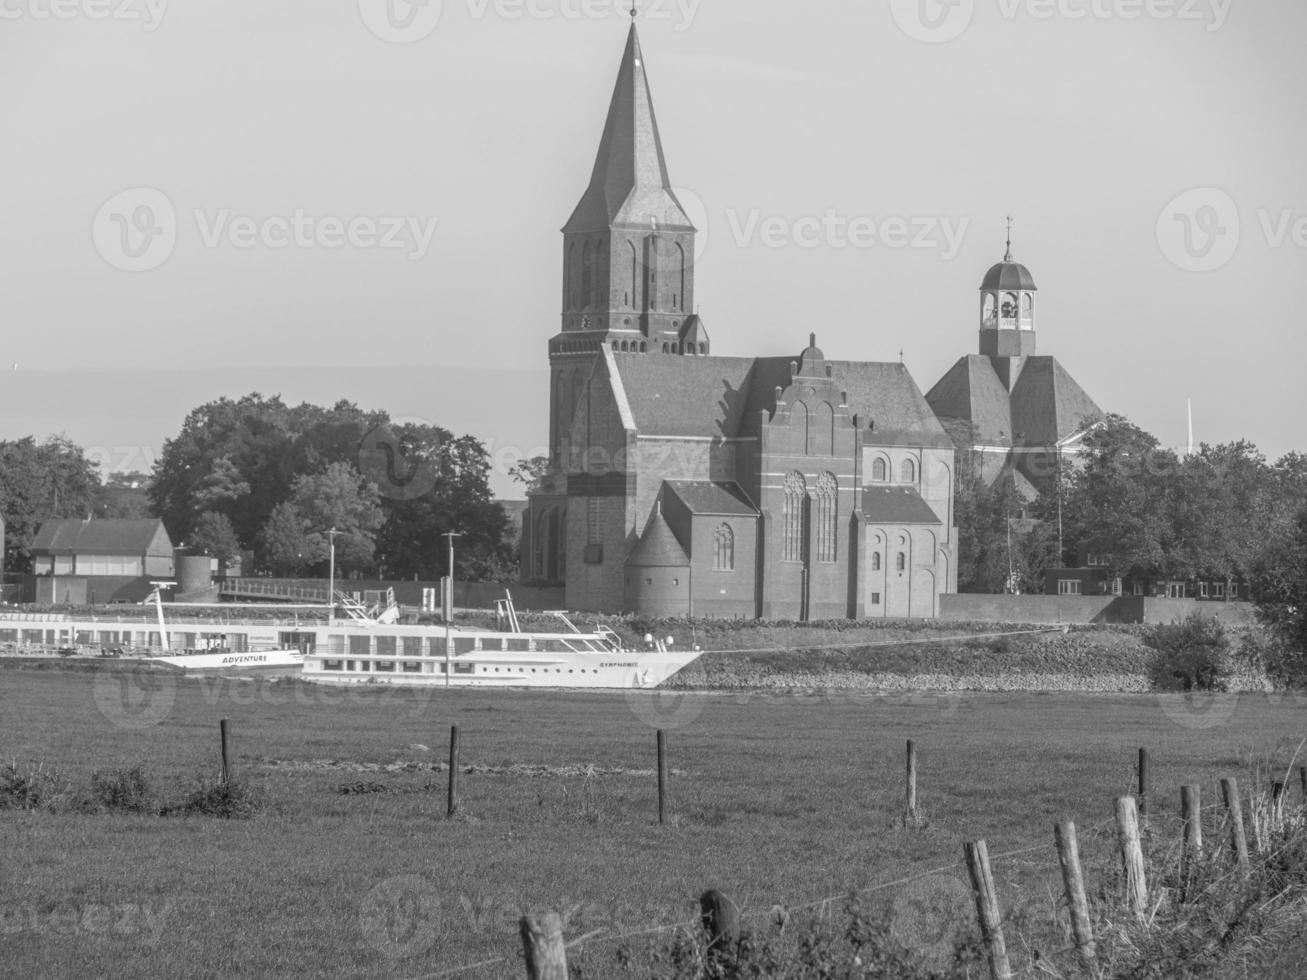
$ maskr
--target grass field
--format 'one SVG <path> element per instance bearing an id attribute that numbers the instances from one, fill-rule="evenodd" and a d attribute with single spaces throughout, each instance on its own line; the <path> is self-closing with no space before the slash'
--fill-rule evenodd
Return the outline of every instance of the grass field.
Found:
<path id="1" fill-rule="evenodd" d="M 272 806 L 252 820 L 0 810 L 0 923 L 5 975 L 53 977 L 421 977 L 485 960 L 502 961 L 452 976 L 522 978 L 516 920 L 524 908 L 550 907 L 569 913 L 568 937 L 598 933 L 570 956 L 588 977 L 616 977 L 613 935 L 693 920 L 701 891 L 720 887 L 751 913 L 833 897 L 955 864 L 966 840 L 986 838 L 992 856 L 1038 846 L 1036 851 L 994 861 L 1005 909 L 1024 909 L 1031 936 L 1047 935 L 1058 879 L 1051 827 L 1060 816 L 1077 819 L 1092 892 L 1110 898 L 1116 864 L 1108 825 L 1113 797 L 1132 791 L 1137 746 L 1153 752 L 1153 826 L 1161 839 L 1173 834 L 1181 783 L 1200 783 L 1206 805 L 1219 802 L 1216 779 L 1233 774 L 1248 782 L 1257 762 L 1285 766 L 1307 730 L 1307 703 L 1252 694 L 1211 706 L 1155 697 L 1046 695 L 657 695 L 522 692 L 339 690 L 292 683 L 143 681 L 119 668 L 0 664 L 0 762 L 53 767 L 82 782 L 97 770 L 142 764 L 166 803 L 218 768 L 218 718 L 233 719 L 237 765 Z M 451 723 L 461 726 L 463 740 L 462 813 L 446 821 L 442 761 Z M 901 823 L 903 746 L 908 737 L 918 741 L 924 829 Z M 657 825 L 653 726 L 669 729 L 674 826 Z M 947 898 L 966 873 L 958 866 L 927 882 Z M 892 908 L 902 886 L 874 893 Z M 339 793 L 356 785 L 385 792 Z"/>

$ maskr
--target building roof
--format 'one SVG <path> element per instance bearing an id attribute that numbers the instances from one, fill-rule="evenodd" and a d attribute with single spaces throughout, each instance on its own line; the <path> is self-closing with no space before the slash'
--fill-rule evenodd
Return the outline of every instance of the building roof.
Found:
<path id="1" fill-rule="evenodd" d="M 865 523 L 879 525 L 909 524 L 920 525 L 937 525 L 942 523 L 928 503 L 923 499 L 915 488 L 903 486 L 883 486 L 877 485 L 864 488 L 861 509 Z"/>
<path id="2" fill-rule="evenodd" d="M 645 567 L 686 567 L 690 564 L 688 556 L 663 516 L 660 505 L 655 510 L 640 540 L 632 550 L 626 561 L 627 565 Z"/>
<path id="3" fill-rule="evenodd" d="M 972 424 L 977 445 L 1000 447 L 1051 448 L 1102 418 L 1104 413 L 1053 356 L 1010 358 L 1009 369 L 1018 373 L 1010 394 L 1000 379 L 991 359 L 982 355 L 970 355 L 959 360 L 925 397 L 940 418 L 961 420 Z"/>
<path id="4" fill-rule="evenodd" d="M 776 412 L 776 391 L 792 385 L 791 364 L 801 359 L 785 357 L 756 358 L 708 357 L 615 353 L 612 357 L 637 431 L 650 436 L 738 438 L 758 435 L 760 412 Z M 951 447 L 950 439 L 904 365 L 866 362 L 826 362 L 837 389 L 847 394 L 850 412 L 857 414 L 863 427 L 875 425 L 865 438 L 868 443 Z"/>
<path id="5" fill-rule="evenodd" d="M 695 230 L 690 220 L 671 187 L 637 30 L 631 26 L 589 187 L 565 227 L 564 232 L 599 231 L 619 224 L 647 228 L 654 224 L 676 230 Z"/>
<path id="6" fill-rule="evenodd" d="M 665 481 L 665 485 L 685 506 L 691 513 L 718 516 L 757 516 L 757 510 L 737 483 L 674 481 Z"/>
<path id="7" fill-rule="evenodd" d="M 1008 260 L 994 265 L 987 273 L 981 286 L 982 290 L 1006 289 L 1030 291 L 1038 291 L 1032 275 L 1024 265 Z"/>
<path id="8" fill-rule="evenodd" d="M 33 543 L 33 551 L 39 553 L 63 553 L 140 555 L 151 553 L 172 555 L 172 544 L 162 523 L 159 519 L 142 520 L 98 519 L 86 521 L 78 519 L 63 519 L 43 522 Z"/>

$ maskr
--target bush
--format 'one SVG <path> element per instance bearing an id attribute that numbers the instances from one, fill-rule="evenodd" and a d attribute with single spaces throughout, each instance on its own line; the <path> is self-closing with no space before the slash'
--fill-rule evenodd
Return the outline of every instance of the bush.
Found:
<path id="1" fill-rule="evenodd" d="M 152 812 L 157 809 L 152 789 L 142 767 L 138 765 L 128 769 L 118 769 L 106 771 L 97 771 L 92 775 L 91 788 L 91 799 L 97 808 L 113 812 L 144 813 Z"/>
<path id="2" fill-rule="evenodd" d="M 1231 668 L 1229 663 L 1230 641 L 1225 628 L 1218 620 L 1195 613 L 1179 623 L 1153 626 L 1144 632 L 1144 644 L 1156 652 L 1149 665 L 1151 680 L 1157 689 L 1167 691 L 1224 691 Z"/>
<path id="3" fill-rule="evenodd" d="M 162 816 L 207 816 L 228 819 L 249 819 L 265 809 L 266 803 L 261 793 L 245 780 L 237 779 L 226 781 L 201 775 L 198 780 L 198 786 L 179 803 L 163 809 Z"/>
<path id="4" fill-rule="evenodd" d="M 73 785 L 56 770 L 47 768 L 42 764 L 20 768 L 16 762 L 10 762 L 0 770 L 0 810 L 12 809 L 23 810 L 49 809 L 60 804 L 71 796 Z"/>

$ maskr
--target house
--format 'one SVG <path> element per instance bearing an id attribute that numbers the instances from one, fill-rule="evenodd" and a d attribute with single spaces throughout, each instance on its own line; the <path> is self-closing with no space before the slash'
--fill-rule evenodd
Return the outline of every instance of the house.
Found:
<path id="1" fill-rule="evenodd" d="M 162 521 L 156 519 L 142 520 L 99 519 L 87 520 L 64 519 L 44 522 L 39 529 L 32 548 L 33 570 L 26 583 L 25 601 L 55 604 L 100 604 L 125 601 L 140 602 L 150 593 L 152 580 L 169 579 L 175 574 L 174 549 Z"/>

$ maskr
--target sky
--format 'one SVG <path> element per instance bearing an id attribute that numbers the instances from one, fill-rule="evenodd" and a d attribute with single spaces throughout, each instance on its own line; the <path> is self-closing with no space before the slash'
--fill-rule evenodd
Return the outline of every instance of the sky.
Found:
<path id="1" fill-rule="evenodd" d="M 513 460 L 543 452 L 547 426 L 547 340 L 560 328 L 562 227 L 587 185 L 630 20 L 626 0 L 0 0 L 0 438 L 67 434 L 108 470 L 147 469 L 191 409 L 213 398 L 258 392 L 327 405 L 341 398 L 482 438 L 493 453 L 497 493 L 519 495 L 506 473 Z M 1039 284 L 1039 352 L 1055 355 L 1104 409 L 1125 415 L 1172 447 L 1184 445 L 1189 400 L 1199 442 L 1254 441 L 1272 458 L 1304 447 L 1307 279 L 1306 3 L 1288 0 L 642 0 L 639 29 L 672 181 L 701 231 L 695 292 L 717 355 L 797 354 L 812 332 L 830 359 L 905 361 L 924 393 L 962 355 L 976 352 L 981 278 L 1003 254 L 1006 216 L 1014 217 L 1014 251 Z"/>

